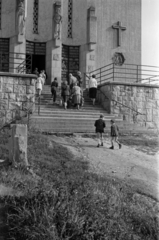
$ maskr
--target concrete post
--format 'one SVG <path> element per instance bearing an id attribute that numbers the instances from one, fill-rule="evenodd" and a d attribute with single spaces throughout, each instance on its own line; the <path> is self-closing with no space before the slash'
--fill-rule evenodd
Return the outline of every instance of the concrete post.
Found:
<path id="1" fill-rule="evenodd" d="M 13 124 L 11 127 L 11 135 L 9 147 L 9 159 L 12 164 L 16 166 L 21 166 L 25 167 L 29 166 L 28 160 L 27 157 L 27 125 L 21 124 Z"/>

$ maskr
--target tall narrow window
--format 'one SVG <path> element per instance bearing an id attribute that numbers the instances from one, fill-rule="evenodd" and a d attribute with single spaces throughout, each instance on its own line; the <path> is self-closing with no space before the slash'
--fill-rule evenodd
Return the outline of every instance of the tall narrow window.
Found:
<path id="1" fill-rule="evenodd" d="M 38 34 L 38 12 L 39 4 L 39 0 L 34 0 L 33 16 L 33 33 Z"/>
<path id="2" fill-rule="evenodd" d="M 72 0 L 68 0 L 68 38 L 72 38 Z"/>
<path id="3" fill-rule="evenodd" d="M 2 19 L 2 0 L 0 0 L 0 30 L 2 26 L 1 27 L 2 21 L 1 22 Z"/>

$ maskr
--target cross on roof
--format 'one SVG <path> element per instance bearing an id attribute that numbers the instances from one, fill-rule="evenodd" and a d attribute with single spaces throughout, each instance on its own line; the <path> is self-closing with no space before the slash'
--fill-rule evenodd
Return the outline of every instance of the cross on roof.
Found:
<path id="1" fill-rule="evenodd" d="M 126 29 L 126 27 L 121 26 L 121 22 L 119 21 L 118 20 L 117 24 L 112 25 L 112 28 L 117 30 L 117 46 L 121 46 L 121 31 L 127 30 Z"/>

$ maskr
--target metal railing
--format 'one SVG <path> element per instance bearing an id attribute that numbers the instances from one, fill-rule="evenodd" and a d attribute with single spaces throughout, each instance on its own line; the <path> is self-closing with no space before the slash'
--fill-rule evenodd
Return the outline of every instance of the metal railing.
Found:
<path id="1" fill-rule="evenodd" d="M 104 99 L 107 100 L 115 102 L 116 107 L 122 106 L 122 107 L 130 109 L 133 113 L 132 116 L 134 124 L 136 121 L 137 116 L 140 115 L 145 116 L 146 114 L 140 112 L 135 109 L 124 104 L 123 103 L 116 100 L 111 97 L 109 97 L 102 91 L 101 90 L 99 85 L 98 90 L 99 92 L 104 95 Z M 87 75 L 86 76 L 87 78 L 91 78 Z M 143 122 L 145 122 L 145 120 L 143 117 Z M 127 114 L 131 115 L 128 113 L 127 113 Z M 146 126 L 146 123 L 145 124 Z"/>
<path id="2" fill-rule="evenodd" d="M 94 74 L 96 77 L 98 84 L 99 85 L 109 81 L 119 81 L 133 83 L 131 82 L 142 83 L 146 83 L 157 82 L 159 78 L 159 67 L 157 66 L 142 65 L 130 64 L 123 64 L 122 66 L 118 66 L 113 63 L 111 63 L 107 65 L 97 69 L 88 73 L 85 73 L 85 77 L 86 77 L 86 75 L 90 77 L 91 76 Z M 86 86 L 87 86 L 87 82 L 86 78 L 85 78 L 86 82 Z"/>
<path id="3" fill-rule="evenodd" d="M 27 54 L 27 55 L 22 53 L 12 52 L 6 52 L 0 51 L 0 71 L 5 72 L 21 73 L 28 74 L 32 73 L 32 56 L 31 54 Z"/>

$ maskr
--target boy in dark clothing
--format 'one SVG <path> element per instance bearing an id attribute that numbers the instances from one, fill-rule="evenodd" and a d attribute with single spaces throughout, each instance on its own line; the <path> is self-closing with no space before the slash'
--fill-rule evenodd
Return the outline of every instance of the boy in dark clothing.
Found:
<path id="1" fill-rule="evenodd" d="M 54 78 L 54 80 L 51 84 L 51 91 L 53 99 L 54 104 L 56 102 L 56 98 L 57 92 L 56 94 L 58 86 L 57 78 Z"/>
<path id="2" fill-rule="evenodd" d="M 101 114 L 99 119 L 95 121 L 94 127 L 95 126 L 96 127 L 96 131 L 98 139 L 98 143 L 97 147 L 101 146 L 99 145 L 103 146 L 103 137 L 104 129 L 106 126 L 105 121 L 102 119 L 104 118 L 103 114 Z M 101 145 L 100 143 L 101 141 Z"/>
<path id="3" fill-rule="evenodd" d="M 111 141 L 112 147 L 111 145 L 110 149 L 114 149 L 114 141 L 118 143 L 119 147 L 120 150 L 122 146 L 121 144 L 118 140 L 119 130 L 118 126 L 115 124 L 114 120 L 109 121 L 111 122 Z"/>

